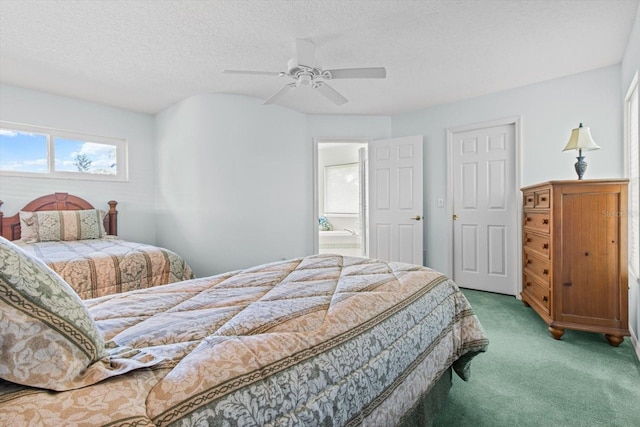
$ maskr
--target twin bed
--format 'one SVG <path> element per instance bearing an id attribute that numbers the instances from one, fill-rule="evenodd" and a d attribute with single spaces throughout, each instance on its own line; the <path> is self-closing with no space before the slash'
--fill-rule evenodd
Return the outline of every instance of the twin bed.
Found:
<path id="1" fill-rule="evenodd" d="M 41 259 L 72 286 L 82 299 L 93 298 L 115 293 L 145 288 L 194 278 L 192 270 L 182 257 L 167 249 L 141 243 L 117 239 L 117 201 L 109 201 L 109 211 L 96 209 L 84 199 L 67 193 L 56 193 L 40 197 L 30 202 L 15 215 L 6 218 L 0 210 L 0 220 L 2 236 L 17 243 L 25 250 Z"/>
<path id="2" fill-rule="evenodd" d="M 36 256 L 6 239 L 0 239 L 0 425 L 236 426 L 403 425 L 427 426 L 444 403 L 451 383 L 452 369 L 465 380 L 469 375 L 469 363 L 475 355 L 486 350 L 488 341 L 471 307 L 455 283 L 442 274 L 422 266 L 335 255 L 316 255 L 262 265 L 244 270 L 81 300 L 73 289 Z"/>

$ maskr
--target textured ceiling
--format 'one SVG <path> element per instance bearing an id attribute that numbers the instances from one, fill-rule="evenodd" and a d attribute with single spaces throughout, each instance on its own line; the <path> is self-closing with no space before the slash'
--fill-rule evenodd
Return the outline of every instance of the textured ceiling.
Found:
<path id="1" fill-rule="evenodd" d="M 459 100 L 620 63 L 636 16 L 639 0 L 476 0 L 456 1 L 368 0 L 296 0 L 215 0 L 181 1 L 111 0 L 46 1 L 0 0 L 0 82 L 93 101 L 140 112 L 156 113 L 189 96 L 205 93 L 232 93 L 266 99 L 291 80 L 285 77 L 269 76 L 222 75 L 223 68 L 286 72 L 286 63 L 295 53 L 295 38 L 308 38 L 317 45 L 316 57 L 323 68 L 387 67 L 386 80 L 336 80 L 330 84 L 351 101 L 338 107 L 304 86 L 282 98 L 281 105 L 304 113 L 331 114 L 395 114 Z"/>

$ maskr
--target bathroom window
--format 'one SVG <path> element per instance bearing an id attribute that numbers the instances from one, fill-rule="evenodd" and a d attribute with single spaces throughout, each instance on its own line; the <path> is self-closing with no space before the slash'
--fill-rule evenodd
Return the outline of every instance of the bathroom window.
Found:
<path id="1" fill-rule="evenodd" d="M 126 140 L 96 136 L 4 122 L 0 122 L 0 171 L 1 175 L 24 176 L 35 176 L 57 178 L 72 178 L 96 180 L 111 180 L 122 181 L 126 180 Z"/>
<path id="2" fill-rule="evenodd" d="M 359 163 L 350 163 L 348 164 L 325 166 L 325 198 L 324 202 L 325 214 L 359 214 L 359 197 L 360 193 L 359 172 Z"/>

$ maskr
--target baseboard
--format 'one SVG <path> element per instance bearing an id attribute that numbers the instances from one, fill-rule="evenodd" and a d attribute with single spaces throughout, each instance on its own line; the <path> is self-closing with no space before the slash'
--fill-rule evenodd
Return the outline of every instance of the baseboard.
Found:
<path id="1" fill-rule="evenodd" d="M 630 336 L 631 342 L 635 350 L 637 359 L 640 363 L 640 343 L 638 339 L 635 335 L 633 329 L 631 329 L 630 332 Z"/>

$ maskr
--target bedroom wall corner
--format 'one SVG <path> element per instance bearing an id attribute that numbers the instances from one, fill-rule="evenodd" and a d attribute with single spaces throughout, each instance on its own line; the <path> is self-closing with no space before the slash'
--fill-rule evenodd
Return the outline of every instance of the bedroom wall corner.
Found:
<path id="1" fill-rule="evenodd" d="M 108 209 L 107 201 L 118 200 L 119 221 L 118 228 L 120 238 L 152 244 L 156 242 L 153 184 L 155 167 L 154 156 L 154 116 L 95 103 L 9 85 L 1 84 L 0 89 L 0 120 L 88 134 L 127 139 L 128 145 L 129 181 L 123 182 L 91 181 L 79 179 L 54 179 L 38 177 L 13 177 L 0 175 L 0 198 L 4 203 L 1 210 L 7 215 L 13 215 L 27 203 L 36 197 L 56 192 L 66 192 L 82 197 L 98 208 Z"/>
<path id="2" fill-rule="evenodd" d="M 156 115 L 157 177 L 155 185 L 158 243 L 183 255 L 199 277 L 215 274 L 268 262 L 308 255 L 311 247 L 311 189 L 309 166 L 312 146 L 305 143 L 306 125 L 305 115 L 275 105 L 266 106 L 258 99 L 232 94 L 202 94 L 188 98 Z"/>

